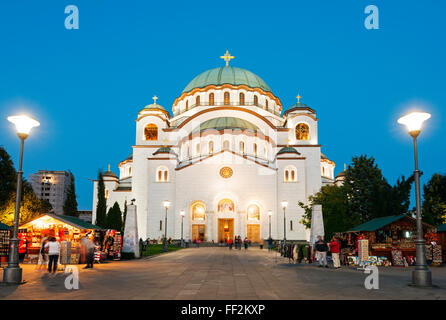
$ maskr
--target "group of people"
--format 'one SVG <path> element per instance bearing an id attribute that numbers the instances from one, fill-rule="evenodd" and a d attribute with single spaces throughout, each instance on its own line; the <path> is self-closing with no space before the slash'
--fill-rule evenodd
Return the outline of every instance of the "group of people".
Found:
<path id="1" fill-rule="evenodd" d="M 55 273 L 57 270 L 60 254 L 61 246 L 54 236 L 44 236 L 41 241 L 38 264 L 38 271 L 47 264 L 49 273 Z M 81 248 L 85 250 L 86 264 L 86 268 L 93 268 L 94 259 L 94 255 L 96 246 L 86 235 L 80 240 Z"/>
<path id="2" fill-rule="evenodd" d="M 333 264 L 335 269 L 341 268 L 340 258 L 341 242 L 337 237 L 333 237 L 331 241 L 327 244 L 320 235 L 318 236 L 315 245 L 316 257 L 319 263 L 319 267 L 323 267 L 328 268 L 327 259 L 327 252 L 330 251 L 332 255 Z"/>
<path id="3" fill-rule="evenodd" d="M 241 250 L 242 245 L 244 246 L 245 250 L 247 250 L 249 246 L 250 242 L 248 238 L 246 236 L 243 241 L 240 235 L 239 236 L 235 236 L 235 238 L 234 239 L 230 238 L 224 241 L 228 244 L 230 250 L 232 250 L 233 246 L 237 249 Z"/>

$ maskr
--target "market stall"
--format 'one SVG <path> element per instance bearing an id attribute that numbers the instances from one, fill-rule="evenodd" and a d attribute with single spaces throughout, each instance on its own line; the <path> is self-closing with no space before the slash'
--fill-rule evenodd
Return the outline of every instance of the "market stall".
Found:
<path id="1" fill-rule="evenodd" d="M 22 249 L 24 249 L 24 263 L 37 263 L 42 244 L 44 240 L 50 237 L 55 237 L 61 244 L 61 253 L 60 258 L 61 264 L 72 264 L 83 263 L 85 260 L 84 254 L 80 245 L 80 239 L 86 236 L 95 243 L 101 243 L 105 230 L 99 227 L 72 216 L 68 216 L 49 214 L 44 214 L 24 224 L 19 227 L 19 236 Z"/>
<path id="2" fill-rule="evenodd" d="M 386 265 L 400 266 L 403 267 L 415 264 L 416 250 L 415 246 L 416 232 L 417 227 L 415 219 L 406 215 L 399 215 L 397 216 L 390 216 L 374 219 L 351 229 L 345 232 L 340 235 L 346 244 L 341 252 L 346 262 L 351 265 L 363 263 L 363 264 Z M 433 234 L 437 230 L 433 227 L 423 222 L 423 234 Z M 429 252 L 429 249 L 434 247 L 430 241 L 426 242 L 426 251 Z M 436 246 L 434 250 L 439 250 Z M 437 256 L 436 261 L 439 261 Z"/>
<path id="3" fill-rule="evenodd" d="M 443 261 L 446 261 L 446 224 L 444 224 L 437 227 L 437 229 L 438 241 L 442 248 L 443 248 L 442 253 L 442 257 Z"/>
<path id="4" fill-rule="evenodd" d="M 9 252 L 9 245 L 10 231 L 10 227 L 0 222 L 0 263 L 4 263 L 8 261 L 7 260 Z"/>

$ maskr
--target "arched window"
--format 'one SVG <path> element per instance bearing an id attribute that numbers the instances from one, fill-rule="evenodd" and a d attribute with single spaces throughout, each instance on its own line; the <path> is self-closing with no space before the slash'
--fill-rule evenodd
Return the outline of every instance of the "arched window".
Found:
<path id="1" fill-rule="evenodd" d="M 158 127 L 154 124 L 147 124 L 144 130 L 144 132 L 145 140 L 149 141 L 153 141 L 158 139 Z"/>
<path id="2" fill-rule="evenodd" d="M 204 221 L 205 219 L 205 207 L 203 203 L 199 202 L 192 205 L 192 220 L 197 221 Z"/>
<path id="3" fill-rule="evenodd" d="M 309 127 L 307 124 L 303 123 L 299 123 L 296 127 L 295 131 L 296 135 L 296 140 L 309 140 Z"/>
<path id="4" fill-rule="evenodd" d="M 157 168 L 156 181 L 159 182 L 168 182 L 168 169 L 166 167 L 162 166 Z"/>
<path id="5" fill-rule="evenodd" d="M 325 169 L 322 165 L 322 175 L 325 176 Z"/>
<path id="6" fill-rule="evenodd" d="M 224 95 L 224 105 L 230 105 L 230 94 L 229 92 L 225 92 Z"/>
<path id="7" fill-rule="evenodd" d="M 268 158 L 268 151 L 266 145 L 264 148 L 264 157 L 267 158 Z"/>
<path id="8" fill-rule="evenodd" d="M 214 93 L 210 93 L 209 96 L 209 105 L 212 106 L 214 105 Z"/>
<path id="9" fill-rule="evenodd" d="M 188 99 L 187 101 L 186 99 L 186 104 L 185 111 L 188 111 L 189 107 Z"/>
<path id="10" fill-rule="evenodd" d="M 258 152 L 258 148 L 256 143 L 254 143 L 253 146 L 253 151 L 255 156 L 257 156 Z"/>
<path id="11" fill-rule="evenodd" d="M 268 107 L 268 101 L 266 98 L 265 103 L 265 108 L 267 111 Z"/>
<path id="12" fill-rule="evenodd" d="M 221 213 L 234 213 L 234 204 L 232 200 L 228 199 L 223 199 L 219 201 L 218 206 L 218 212 Z"/>
<path id="13" fill-rule="evenodd" d="M 213 154 L 214 150 L 214 145 L 213 141 L 210 141 L 209 144 L 209 154 Z"/>
<path id="14" fill-rule="evenodd" d="M 255 220 L 259 221 L 260 219 L 260 210 L 258 206 L 254 204 L 252 204 L 248 206 L 247 213 L 247 219 L 250 220 Z"/>
<path id="15" fill-rule="evenodd" d="M 243 141 L 240 141 L 239 146 L 239 151 L 241 154 L 245 154 L 245 145 Z"/>
<path id="16" fill-rule="evenodd" d="M 196 106 L 199 106 L 200 104 L 200 96 L 196 96 Z"/>
<path id="17" fill-rule="evenodd" d="M 109 190 L 107 189 L 105 189 L 105 198 L 108 199 L 109 197 Z"/>
<path id="18" fill-rule="evenodd" d="M 200 144 L 199 142 L 196 146 L 196 154 L 199 155 L 200 155 Z"/>
<path id="19" fill-rule="evenodd" d="M 244 105 L 245 103 L 245 97 L 244 93 L 240 93 L 239 96 L 239 103 L 240 105 Z"/>
<path id="20" fill-rule="evenodd" d="M 230 142 L 227 140 L 226 139 L 223 143 L 223 149 L 225 150 L 229 150 L 230 146 Z"/>
<path id="21" fill-rule="evenodd" d="M 295 167 L 293 166 L 287 166 L 284 171 L 284 181 L 287 182 L 296 182 L 297 180 L 297 172 Z"/>
<path id="22" fill-rule="evenodd" d="M 258 99 L 257 95 L 254 95 L 254 105 L 257 106 L 258 106 Z"/>
<path id="23" fill-rule="evenodd" d="M 129 174 L 127 175 L 131 176 L 132 169 L 133 168 L 129 167 Z"/>

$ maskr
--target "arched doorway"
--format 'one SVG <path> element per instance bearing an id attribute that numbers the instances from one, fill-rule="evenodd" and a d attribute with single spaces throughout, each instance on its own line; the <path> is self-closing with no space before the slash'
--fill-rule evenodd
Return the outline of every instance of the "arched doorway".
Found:
<path id="1" fill-rule="evenodd" d="M 201 241 L 205 241 L 206 239 L 205 235 L 206 227 L 205 223 L 206 219 L 206 208 L 204 203 L 200 201 L 196 201 L 192 203 L 191 207 L 192 237 L 192 241 L 194 241 L 199 239 Z"/>
<path id="2" fill-rule="evenodd" d="M 247 209 L 247 233 L 246 233 L 248 240 L 249 240 L 253 243 L 258 243 L 260 240 L 260 209 L 258 205 L 254 204 L 250 204 Z"/>
<path id="3" fill-rule="evenodd" d="M 220 216 L 224 216 L 224 218 L 218 218 L 218 242 L 227 242 L 230 238 L 234 238 L 234 215 L 235 209 L 234 202 L 229 199 L 223 199 L 218 202 L 217 211 Z"/>

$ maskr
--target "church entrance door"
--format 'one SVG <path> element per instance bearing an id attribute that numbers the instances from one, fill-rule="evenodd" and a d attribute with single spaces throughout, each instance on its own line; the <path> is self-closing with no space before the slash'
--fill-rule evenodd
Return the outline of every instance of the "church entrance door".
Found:
<path id="1" fill-rule="evenodd" d="M 252 243 L 258 243 L 260 240 L 260 225 L 256 224 L 248 224 L 247 227 L 247 237 L 251 242 Z"/>
<path id="2" fill-rule="evenodd" d="M 234 238 L 234 219 L 218 219 L 218 242 L 223 241 L 223 242 L 228 241 L 229 238 Z"/>
<path id="3" fill-rule="evenodd" d="M 199 241 L 205 241 L 205 225 L 201 224 L 193 224 L 192 227 L 192 241 L 199 239 L 201 240 Z"/>

